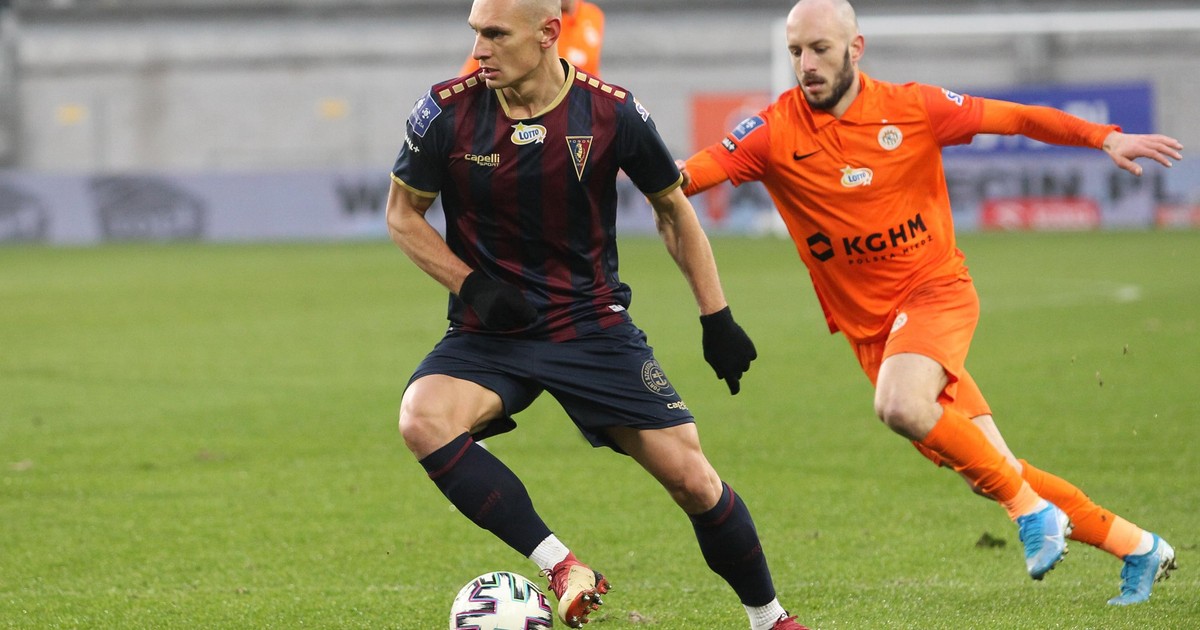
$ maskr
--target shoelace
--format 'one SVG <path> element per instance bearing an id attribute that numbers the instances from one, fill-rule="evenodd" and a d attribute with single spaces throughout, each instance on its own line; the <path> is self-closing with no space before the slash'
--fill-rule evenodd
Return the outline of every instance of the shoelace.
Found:
<path id="1" fill-rule="evenodd" d="M 1019 538 L 1022 543 L 1029 546 L 1029 551 L 1036 552 L 1040 550 L 1042 541 L 1041 537 L 1034 535 L 1040 520 L 1040 516 L 1032 514 L 1026 517 L 1018 519 L 1019 523 Z"/>
<path id="2" fill-rule="evenodd" d="M 1137 566 L 1135 564 L 1127 562 L 1122 568 L 1121 573 L 1122 582 L 1121 587 L 1122 594 L 1132 591 L 1136 591 L 1139 586 L 1137 579 L 1140 573 Z"/>
<path id="3" fill-rule="evenodd" d="M 564 583 L 560 585 L 560 589 L 557 589 L 555 587 L 556 578 L 554 568 L 550 569 L 546 569 L 539 572 L 540 575 L 549 579 L 549 587 L 557 597 L 561 597 L 560 590 L 561 589 L 565 590 L 565 577 L 557 581 Z M 564 577 L 570 568 L 570 564 L 564 568 L 564 570 L 559 572 Z"/>

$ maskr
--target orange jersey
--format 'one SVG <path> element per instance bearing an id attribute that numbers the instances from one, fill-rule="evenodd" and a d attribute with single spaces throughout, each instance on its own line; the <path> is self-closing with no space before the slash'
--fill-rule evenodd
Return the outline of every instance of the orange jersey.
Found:
<path id="1" fill-rule="evenodd" d="M 577 5 L 574 14 L 562 14 L 562 29 L 557 43 L 559 56 L 566 59 L 574 67 L 594 76 L 599 76 L 599 70 L 604 28 L 604 14 L 597 5 L 581 0 Z M 479 69 L 479 61 L 470 56 L 464 64 L 460 72 L 460 76 L 472 73 Z"/>
<path id="2" fill-rule="evenodd" d="M 810 108 L 799 86 L 789 91 L 757 115 L 744 121 L 723 140 L 689 159 L 687 169 L 693 179 L 686 192 L 691 195 L 726 178 L 736 185 L 749 181 L 762 181 L 773 199 L 808 270 L 832 332 L 841 331 L 855 342 L 884 339 L 896 307 L 916 288 L 933 279 L 969 278 L 962 253 L 957 248 L 941 153 L 942 146 L 967 143 L 976 133 L 1020 133 L 1048 142 L 1098 147 L 1113 126 L 1095 125 L 1055 110 L 962 95 L 928 85 L 883 83 L 860 73 L 861 91 L 842 118 Z"/>

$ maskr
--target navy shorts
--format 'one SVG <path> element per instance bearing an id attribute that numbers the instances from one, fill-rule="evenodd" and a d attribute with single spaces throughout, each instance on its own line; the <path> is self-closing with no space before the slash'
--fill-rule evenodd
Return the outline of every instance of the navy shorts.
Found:
<path id="1" fill-rule="evenodd" d="M 440 374 L 474 382 L 499 394 L 504 406 L 505 416 L 491 421 L 474 435 L 477 440 L 509 431 L 517 427 L 513 416 L 525 409 L 544 391 L 555 398 L 593 447 L 606 446 L 622 452 L 604 431 L 609 427 L 620 426 L 638 429 L 660 429 L 695 421 L 656 360 L 643 332 L 632 323 L 625 323 L 564 342 L 524 339 L 449 331 L 420 364 L 408 383 L 430 374 Z"/>

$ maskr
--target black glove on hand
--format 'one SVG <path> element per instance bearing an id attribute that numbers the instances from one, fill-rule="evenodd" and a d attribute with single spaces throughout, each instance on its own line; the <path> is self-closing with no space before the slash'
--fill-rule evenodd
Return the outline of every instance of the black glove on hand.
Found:
<path id="1" fill-rule="evenodd" d="M 509 330 L 526 326 L 533 323 L 537 316 L 536 310 L 516 287 L 493 279 L 477 270 L 470 273 L 464 281 L 459 292 L 459 297 L 475 312 L 485 327 L 495 330 Z"/>
<path id="2" fill-rule="evenodd" d="M 726 381 L 732 395 L 736 395 L 740 390 L 739 378 L 749 369 L 751 361 L 758 357 L 754 344 L 742 328 L 733 319 L 729 306 L 714 313 L 700 317 L 703 330 L 702 341 L 704 359 L 714 368 L 718 378 Z"/>

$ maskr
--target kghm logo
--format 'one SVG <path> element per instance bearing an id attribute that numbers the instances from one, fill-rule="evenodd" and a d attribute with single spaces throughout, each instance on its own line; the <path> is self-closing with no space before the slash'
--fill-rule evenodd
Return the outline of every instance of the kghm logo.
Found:
<path id="1" fill-rule="evenodd" d="M 543 143 L 547 135 L 547 131 L 545 127 L 541 125 L 526 125 L 522 122 L 512 126 L 514 130 L 510 137 L 511 141 L 515 144 L 519 146 L 535 143 Z"/>
<path id="2" fill-rule="evenodd" d="M 463 159 L 473 162 L 480 166 L 491 167 L 495 167 L 499 165 L 500 161 L 500 157 L 499 153 L 493 153 L 488 155 L 470 154 L 466 154 Z"/>
<path id="3" fill-rule="evenodd" d="M 819 261 L 824 262 L 833 257 L 834 253 L 831 241 L 826 235 L 818 232 L 807 238 L 806 242 L 809 246 L 811 255 Z"/>
<path id="4" fill-rule="evenodd" d="M 929 243 L 928 229 L 919 213 L 913 217 L 884 232 L 875 232 L 870 234 L 842 237 L 839 243 L 840 247 L 835 247 L 834 242 L 830 237 L 820 232 L 815 233 L 806 239 L 810 253 L 817 261 L 825 262 L 833 258 L 839 251 L 849 258 L 849 264 L 862 264 L 872 262 L 877 262 L 908 253 Z"/>
<path id="5" fill-rule="evenodd" d="M 864 167 L 860 168 L 853 168 L 848 165 L 841 170 L 842 175 L 841 184 L 846 188 L 871 185 L 873 176 L 873 171 L 869 168 Z"/>

